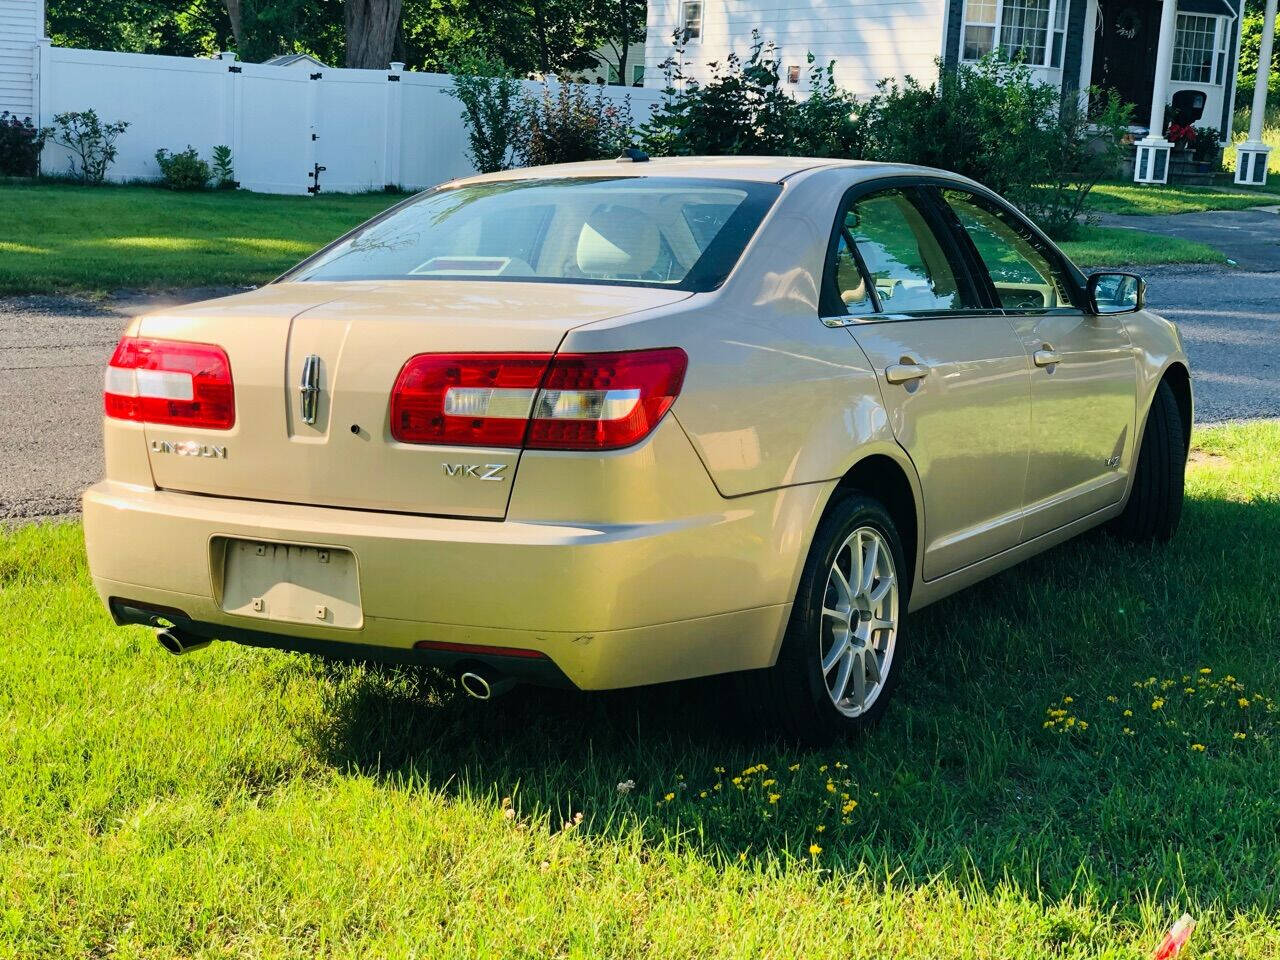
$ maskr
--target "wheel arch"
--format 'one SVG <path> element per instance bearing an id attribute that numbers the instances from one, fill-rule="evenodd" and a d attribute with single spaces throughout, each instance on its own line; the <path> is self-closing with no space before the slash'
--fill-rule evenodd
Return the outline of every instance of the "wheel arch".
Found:
<path id="1" fill-rule="evenodd" d="M 1172 361 L 1164 371 L 1159 382 L 1168 383 L 1172 391 L 1178 408 L 1183 430 L 1184 443 L 1189 453 L 1193 420 L 1193 397 L 1189 369 L 1180 361 Z M 1155 396 L 1154 390 L 1148 404 L 1148 415 Z"/>
<path id="2" fill-rule="evenodd" d="M 920 539 L 923 528 L 923 511 L 913 470 L 897 458 L 884 452 L 873 452 L 865 455 L 853 464 L 840 479 L 829 498 L 824 515 L 842 495 L 855 491 L 874 497 L 884 505 L 898 530 L 911 574 L 913 583 L 919 569 L 918 559 L 921 549 Z"/>

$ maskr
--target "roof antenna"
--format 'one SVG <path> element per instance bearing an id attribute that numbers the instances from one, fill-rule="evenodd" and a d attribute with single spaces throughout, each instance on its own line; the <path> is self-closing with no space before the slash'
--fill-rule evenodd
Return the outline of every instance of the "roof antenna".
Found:
<path id="1" fill-rule="evenodd" d="M 617 158 L 618 162 L 632 162 L 637 163 L 648 162 L 650 158 L 648 154 L 644 151 L 634 147 L 628 147 L 623 151 L 622 155 Z"/>

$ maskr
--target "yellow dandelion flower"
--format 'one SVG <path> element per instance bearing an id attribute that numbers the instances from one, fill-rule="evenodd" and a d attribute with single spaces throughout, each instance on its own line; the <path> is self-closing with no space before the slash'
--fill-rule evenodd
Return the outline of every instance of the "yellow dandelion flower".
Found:
<path id="1" fill-rule="evenodd" d="M 1130 736 L 1134 736 L 1134 731 L 1128 727 L 1124 727 L 1123 730 L 1124 735 Z"/>
<path id="2" fill-rule="evenodd" d="M 768 794 L 768 803 L 775 806 L 780 798 L 780 794 L 774 793 Z"/>
<path id="3" fill-rule="evenodd" d="M 1212 673 L 1212 669 L 1207 667 L 1199 669 L 1199 673 L 1204 676 L 1208 676 Z"/>
<path id="4" fill-rule="evenodd" d="M 1080 730 L 1084 730 L 1088 729 L 1088 724 L 1086 721 L 1080 720 L 1078 726 Z"/>
<path id="5" fill-rule="evenodd" d="M 745 862 L 747 858 L 747 853 L 744 851 L 739 853 L 739 862 Z"/>
<path id="6" fill-rule="evenodd" d="M 1247 736 L 1244 732 L 1237 732 L 1233 734 L 1233 739 L 1238 740 L 1245 740 Z"/>
<path id="7" fill-rule="evenodd" d="M 815 830 L 820 833 L 825 831 L 825 825 L 820 824 L 816 826 Z"/>
<path id="8" fill-rule="evenodd" d="M 1122 712 L 1124 717 L 1132 717 L 1133 713 L 1131 709 L 1126 709 Z"/>
<path id="9" fill-rule="evenodd" d="M 1165 704 L 1165 699 L 1158 697 L 1152 701 L 1151 708 L 1153 710 L 1160 710 Z"/>
<path id="10" fill-rule="evenodd" d="M 823 849 L 820 845 L 814 843 L 810 845 L 808 853 L 815 857 L 821 853 Z"/>
<path id="11" fill-rule="evenodd" d="M 1072 704 L 1074 701 L 1073 697 L 1069 696 L 1065 696 L 1061 701 L 1065 704 Z"/>
<path id="12" fill-rule="evenodd" d="M 1074 726 L 1077 722 L 1075 717 L 1070 717 L 1066 718 L 1065 725 L 1068 727 Z"/>
<path id="13" fill-rule="evenodd" d="M 1106 699 L 1109 703 L 1114 703 L 1118 702 L 1118 697 L 1114 695 L 1108 695 Z"/>
<path id="14" fill-rule="evenodd" d="M 776 784 L 776 780 L 771 778 L 766 780 L 762 781 L 761 786 L 764 787 L 768 787 L 772 786 Z"/>
<path id="15" fill-rule="evenodd" d="M 716 774 L 723 774 L 726 772 L 724 767 L 720 766 L 715 766 L 713 769 Z"/>
<path id="16" fill-rule="evenodd" d="M 857 801 L 853 800 L 849 800 L 842 805 L 842 814 L 847 815 L 853 811 L 858 806 Z"/>
<path id="17" fill-rule="evenodd" d="M 831 781 L 826 782 L 826 788 L 828 792 L 832 793 L 836 793 L 836 785 Z"/>
<path id="18" fill-rule="evenodd" d="M 800 763 L 792 764 L 788 767 L 788 771 L 795 772 L 800 768 Z"/>
<path id="19" fill-rule="evenodd" d="M 704 790 L 700 792 L 699 796 L 703 799 L 707 798 L 708 794 L 709 793 L 705 790 Z"/>
<path id="20" fill-rule="evenodd" d="M 712 788 L 715 791 L 719 791 L 723 788 L 721 783 L 715 783 Z"/>
<path id="21" fill-rule="evenodd" d="M 733 785 L 741 785 L 742 781 L 742 776 L 735 776 L 732 780 Z"/>
<path id="22" fill-rule="evenodd" d="M 1195 693 L 1195 689 L 1191 687 L 1184 688 L 1184 693 L 1189 695 L 1193 695 Z"/>
<path id="23" fill-rule="evenodd" d="M 1240 697 L 1237 701 L 1238 705 L 1241 709 L 1247 709 L 1250 705 L 1250 701 L 1246 698 Z"/>
<path id="24" fill-rule="evenodd" d="M 664 797 L 664 802 L 670 802 L 675 799 L 675 794 L 672 792 L 668 792 Z"/>
<path id="25" fill-rule="evenodd" d="M 1233 676 L 1229 674 L 1225 676 L 1224 681 L 1228 683 L 1234 683 L 1237 679 Z"/>
<path id="26" fill-rule="evenodd" d="M 1197 743 L 1192 743 L 1190 749 L 1197 752 L 1204 752 L 1206 748 L 1203 744 Z"/>
<path id="27" fill-rule="evenodd" d="M 824 764 L 819 767 L 819 772 L 826 772 L 828 768 L 829 767 L 825 764 Z"/>

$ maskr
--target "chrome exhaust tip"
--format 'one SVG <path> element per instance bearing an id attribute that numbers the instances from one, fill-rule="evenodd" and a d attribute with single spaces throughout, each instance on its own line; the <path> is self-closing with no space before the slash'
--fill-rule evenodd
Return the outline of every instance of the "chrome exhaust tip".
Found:
<path id="1" fill-rule="evenodd" d="M 469 670 L 459 673 L 458 682 L 463 692 L 475 700 L 490 700 L 507 692 L 515 686 L 515 680 L 508 677 L 490 676 L 487 671 Z"/>
<path id="2" fill-rule="evenodd" d="M 210 645 L 211 641 L 207 638 L 188 633 L 177 628 L 157 629 L 156 638 L 160 646 L 172 655 L 183 655 L 201 649 Z"/>

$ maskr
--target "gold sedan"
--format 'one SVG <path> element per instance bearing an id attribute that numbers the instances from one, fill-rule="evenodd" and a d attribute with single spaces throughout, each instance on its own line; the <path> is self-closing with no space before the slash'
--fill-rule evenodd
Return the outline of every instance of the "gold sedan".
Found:
<path id="1" fill-rule="evenodd" d="M 1130 539 L 1168 539 L 1178 526 L 1192 407 L 1187 360 L 1175 325 L 1145 310 L 1142 280 L 1126 274 L 1083 275 L 1026 218 L 977 183 L 933 169 L 815 159 L 691 158 L 647 161 L 636 159 L 514 171 L 456 181 L 403 202 L 258 291 L 136 319 L 115 351 L 105 378 L 106 478 L 84 494 L 85 531 L 94 583 L 118 623 L 148 623 L 175 654 L 221 639 L 327 655 L 435 665 L 455 673 L 466 693 L 489 698 L 519 681 L 604 689 L 743 670 L 749 695 L 780 730 L 817 741 L 878 719 L 901 672 L 909 613 L 1103 522 Z"/>

